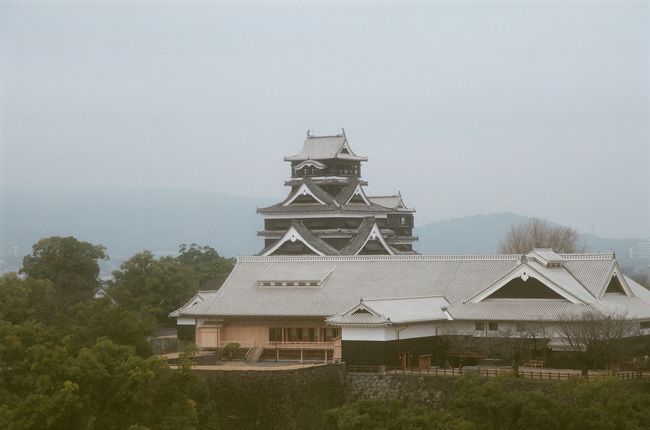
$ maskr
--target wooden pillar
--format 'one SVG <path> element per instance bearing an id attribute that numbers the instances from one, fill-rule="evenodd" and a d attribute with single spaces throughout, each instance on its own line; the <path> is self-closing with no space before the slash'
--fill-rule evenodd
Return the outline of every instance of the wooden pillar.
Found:
<path id="1" fill-rule="evenodd" d="M 300 352 L 300 363 L 303 363 L 303 350 L 301 347 Z"/>

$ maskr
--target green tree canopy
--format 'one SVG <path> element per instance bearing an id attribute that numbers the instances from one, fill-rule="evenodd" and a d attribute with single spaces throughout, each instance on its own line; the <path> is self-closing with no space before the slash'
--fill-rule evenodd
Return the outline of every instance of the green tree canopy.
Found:
<path id="1" fill-rule="evenodd" d="M 221 257 L 216 250 L 208 246 L 200 246 L 194 243 L 190 245 L 181 244 L 179 248 L 179 254 L 175 259 L 180 263 L 191 268 L 194 272 L 199 289 L 218 289 L 223 283 L 234 267 L 235 259 Z"/>
<path id="2" fill-rule="evenodd" d="M 115 279 L 110 288 L 110 293 L 120 305 L 132 310 L 152 314 L 160 324 L 169 324 L 173 323 L 167 315 L 182 305 L 194 295 L 198 289 L 193 270 L 170 257 L 156 259 L 151 252 L 145 251 L 134 256 L 123 263 L 120 270 L 113 273 Z"/>
<path id="3" fill-rule="evenodd" d="M 214 249 L 206 246 L 202 247 L 195 244 L 188 246 L 184 244 L 180 246 L 178 257 L 169 257 L 155 258 L 151 252 L 145 251 L 135 255 L 121 265 L 121 270 L 113 272 L 114 280 L 110 289 L 111 296 L 122 305 L 129 309 L 148 313 L 154 316 L 160 324 L 169 325 L 174 322 L 167 315 L 181 306 L 201 289 L 218 289 L 234 267 L 234 260 L 221 257 Z"/>
<path id="4" fill-rule="evenodd" d="M 72 303 L 91 297 L 95 289 L 100 285 L 98 277 L 99 273 L 98 260 L 107 258 L 104 247 L 86 242 L 80 241 L 73 237 L 60 237 L 56 236 L 39 240 L 32 248 L 32 254 L 23 258 L 23 266 L 20 272 L 26 274 L 29 279 L 47 279 L 53 282 L 57 295 L 57 307 L 64 307 Z"/>
<path id="5" fill-rule="evenodd" d="M 48 321 L 52 317 L 55 311 L 57 298 L 55 286 L 49 279 L 21 279 L 14 273 L 8 273 L 0 277 L 0 319 L 17 324 L 30 320 Z"/>

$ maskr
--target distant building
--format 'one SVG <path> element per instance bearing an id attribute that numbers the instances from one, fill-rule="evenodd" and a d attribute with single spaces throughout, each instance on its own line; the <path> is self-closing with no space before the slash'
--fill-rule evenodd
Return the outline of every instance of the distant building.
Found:
<path id="1" fill-rule="evenodd" d="M 349 364 L 430 365 L 443 336 L 498 337 L 528 337 L 532 327 L 544 329 L 538 334 L 550 349 L 566 350 L 566 343 L 560 336 L 557 325 L 563 318 L 580 316 L 586 311 L 596 311 L 609 316 L 624 315 L 639 333 L 650 329 L 650 292 L 623 274 L 613 253 L 583 254 L 558 254 L 549 249 L 536 249 L 525 255 L 462 256 L 418 256 L 412 249 L 413 210 L 406 207 L 400 196 L 367 197 L 360 176 L 363 158 L 354 154 L 344 134 L 326 137 L 307 136 L 302 152 L 285 159 L 291 163 L 290 194 L 283 202 L 257 211 L 265 216 L 265 229 L 259 233 L 265 240 L 264 250 L 257 256 L 241 257 L 219 291 L 201 292 L 170 316 L 177 318 L 179 333 L 194 338 L 199 347 L 212 350 L 235 342 L 248 349 L 249 360 L 343 360 Z"/>
<path id="2" fill-rule="evenodd" d="M 93 299 L 100 299 L 109 298 L 111 302 L 111 303 L 115 304 L 114 300 L 109 294 L 106 287 L 104 286 L 100 286 L 100 287 L 96 289 L 93 295 Z"/>
<path id="3" fill-rule="evenodd" d="M 650 261 L 650 241 L 643 241 L 638 243 L 636 249 L 630 249 L 630 258 L 645 261 Z"/>

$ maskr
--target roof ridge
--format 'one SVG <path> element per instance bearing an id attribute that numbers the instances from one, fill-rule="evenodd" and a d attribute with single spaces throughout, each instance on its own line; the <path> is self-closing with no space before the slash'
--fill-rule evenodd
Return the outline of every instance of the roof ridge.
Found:
<path id="1" fill-rule="evenodd" d="M 425 295 L 421 296 L 407 296 L 391 297 L 375 298 L 377 299 L 369 298 L 364 298 L 363 300 L 364 302 L 371 301 L 377 301 L 400 300 L 417 299 L 428 298 L 442 298 L 446 300 L 446 298 L 442 295 Z"/>
<path id="2" fill-rule="evenodd" d="M 294 262 L 307 261 L 307 262 L 346 261 L 445 261 L 519 261 L 521 255 L 515 254 L 497 254 L 493 255 L 342 255 L 320 256 L 309 256 L 305 255 L 299 256 L 237 256 L 238 262 Z"/>
<path id="3" fill-rule="evenodd" d="M 324 138 L 341 137 L 345 137 L 345 135 L 343 134 L 325 135 L 313 135 L 309 134 L 307 137 L 310 139 L 317 138 Z"/>
<path id="4" fill-rule="evenodd" d="M 608 251 L 609 252 L 579 253 L 571 253 L 567 254 L 563 253 L 558 255 L 568 260 L 614 260 L 614 252 Z"/>

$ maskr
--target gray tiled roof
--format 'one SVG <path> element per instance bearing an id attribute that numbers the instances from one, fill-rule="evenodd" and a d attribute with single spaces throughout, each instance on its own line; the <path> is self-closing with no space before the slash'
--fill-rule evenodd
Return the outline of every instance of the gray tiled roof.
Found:
<path id="1" fill-rule="evenodd" d="M 557 282 L 571 294 L 584 300 L 586 304 L 573 304 L 561 300 L 545 299 L 488 299 L 476 304 L 468 303 L 469 299 L 490 287 L 521 263 L 519 255 L 473 256 L 344 256 L 322 257 L 297 256 L 275 257 L 240 257 L 230 276 L 217 293 L 180 314 L 191 316 L 310 316 L 327 317 L 344 313 L 360 302 L 360 298 L 380 298 L 442 296 L 450 303 L 449 312 L 454 319 L 509 319 L 528 320 L 532 318 L 550 318 L 561 313 L 578 311 L 588 306 L 604 311 L 629 310 L 631 318 L 650 318 L 650 291 L 626 278 L 634 297 L 607 294 L 600 300 L 589 292 L 594 286 L 604 284 L 614 261 L 611 254 L 573 255 L 562 255 L 573 271 L 564 275 L 549 272 L 565 270 L 538 265 L 534 268 L 553 282 Z M 274 277 L 291 277 L 300 272 L 300 277 L 318 277 L 327 271 L 331 271 L 320 287 L 259 287 L 256 281 L 268 278 L 265 273 L 273 267 Z"/>
<path id="2" fill-rule="evenodd" d="M 339 251 L 335 248 L 317 236 L 312 233 L 309 229 L 305 227 L 302 221 L 298 220 L 292 220 L 291 226 L 298 232 L 303 239 L 320 252 L 325 255 L 338 255 Z M 270 249 L 274 247 L 276 242 L 263 249 L 259 254 L 260 255 L 264 254 Z"/>
<path id="3" fill-rule="evenodd" d="M 347 245 L 341 249 L 340 253 L 343 255 L 354 255 L 358 253 L 361 249 L 367 240 L 375 224 L 375 217 L 368 217 L 363 219 L 359 227 L 357 235 L 351 239 Z"/>
<path id="4" fill-rule="evenodd" d="M 405 212 L 414 212 L 414 209 L 406 207 L 401 195 L 393 195 L 389 196 L 368 196 L 368 198 L 372 203 L 398 211 Z"/>
<path id="5" fill-rule="evenodd" d="M 327 323 L 334 325 L 359 326 L 386 326 L 392 323 L 384 316 L 379 316 L 368 313 L 361 314 L 357 313 L 358 314 L 344 315 L 336 315 L 327 319 Z"/>
<path id="6" fill-rule="evenodd" d="M 216 294 L 218 290 L 201 290 L 196 293 L 193 297 L 180 308 L 170 314 L 170 316 L 176 317 L 188 311 L 193 307 L 215 294 Z"/>
<path id="7" fill-rule="evenodd" d="M 370 299 L 361 300 L 359 304 L 342 315 L 337 315 L 327 319 L 327 323 L 338 325 L 369 325 L 381 323 L 385 325 L 447 320 L 448 316 L 445 312 L 449 304 L 443 297 L 417 297 Z M 365 313 L 359 314 L 361 308 Z"/>
<path id="8" fill-rule="evenodd" d="M 557 299 L 526 299 L 524 304 L 521 299 L 487 299 L 479 303 L 461 303 L 451 307 L 447 310 L 453 319 L 464 320 L 518 321 L 551 321 L 559 319 L 564 315 L 579 315 L 583 312 L 589 309 L 589 305 L 578 304 L 574 304 L 565 300 Z"/>
<path id="9" fill-rule="evenodd" d="M 269 214 L 310 213 L 341 213 L 352 212 L 356 213 L 383 214 L 391 212 L 388 208 L 375 204 L 368 205 L 364 204 L 346 204 L 360 183 L 358 179 L 351 179 L 350 181 L 336 197 L 333 197 L 314 182 L 311 178 L 307 177 L 302 181 L 316 197 L 326 204 L 314 203 L 306 203 L 285 205 L 294 194 L 293 189 L 283 202 L 264 208 L 258 208 L 257 212 L 261 214 Z"/>
<path id="10" fill-rule="evenodd" d="M 344 255 L 356 255 L 362 249 L 369 238 L 375 225 L 375 217 L 368 217 L 363 219 L 357 231 L 347 244 L 340 250 L 330 245 L 325 241 L 313 233 L 306 227 L 302 221 L 298 220 L 292 220 L 291 226 L 295 229 L 306 242 L 322 254 L 327 256 Z M 278 243 L 282 238 L 262 250 L 258 255 L 264 255 Z M 402 254 L 402 252 L 388 245 L 389 251 L 397 255 Z"/>
<path id="11" fill-rule="evenodd" d="M 291 156 L 285 157 L 286 161 L 320 160 L 337 159 L 343 159 L 359 161 L 367 161 L 367 157 L 358 156 L 349 149 L 349 154 L 340 153 L 342 148 L 347 145 L 347 138 L 343 135 L 336 135 L 334 136 L 307 136 L 302 149 L 298 154 Z"/>

